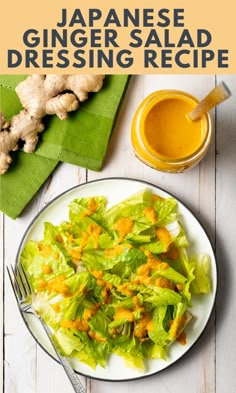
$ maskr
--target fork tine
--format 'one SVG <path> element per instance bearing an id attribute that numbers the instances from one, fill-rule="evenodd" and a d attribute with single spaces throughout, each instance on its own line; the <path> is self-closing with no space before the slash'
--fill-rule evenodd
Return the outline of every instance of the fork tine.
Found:
<path id="1" fill-rule="evenodd" d="M 20 284 L 18 272 L 14 268 L 12 265 L 10 265 L 11 267 L 12 274 L 14 278 L 13 284 L 17 295 L 18 300 L 21 301 L 23 300 L 24 296 L 23 292 L 22 294 L 22 289 Z"/>
<path id="2" fill-rule="evenodd" d="M 27 298 L 31 295 L 31 289 L 29 293 L 28 293 L 24 285 L 23 278 L 23 273 L 18 270 L 20 269 L 16 269 L 11 265 L 10 264 L 11 269 L 7 266 L 7 270 L 10 280 L 14 293 L 16 299 L 19 307 L 20 311 L 27 312 L 31 309 L 31 304 L 29 303 Z"/>
<path id="3" fill-rule="evenodd" d="M 7 270 L 10 281 L 15 297 L 18 303 L 19 303 L 19 300 L 18 293 L 15 287 L 15 283 L 12 277 L 12 272 L 11 274 L 10 269 L 7 265 L 7 268 L 6 266 Z M 11 268 L 13 271 L 12 265 Z"/>
<path id="4" fill-rule="evenodd" d="M 32 292 L 32 290 L 28 279 L 25 271 L 21 263 L 20 262 L 19 266 L 21 270 L 22 274 L 24 278 L 24 282 L 27 286 L 27 289 L 26 290 L 28 294 L 31 294 Z M 19 271 L 19 268 L 18 269 Z"/>
<path id="5" fill-rule="evenodd" d="M 21 288 L 21 292 L 23 293 L 23 297 L 25 298 L 30 294 L 27 291 L 26 286 L 25 288 L 24 278 L 24 274 L 23 276 L 21 265 L 19 264 L 16 269 L 17 273 L 18 273 L 17 278 L 18 276 L 18 282 Z M 31 294 L 31 291 L 30 292 Z"/>

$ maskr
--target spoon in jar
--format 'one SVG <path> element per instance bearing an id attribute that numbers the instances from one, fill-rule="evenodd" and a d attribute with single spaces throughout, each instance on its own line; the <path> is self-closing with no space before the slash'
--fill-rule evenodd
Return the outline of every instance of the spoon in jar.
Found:
<path id="1" fill-rule="evenodd" d="M 224 82 L 221 82 L 202 100 L 199 103 L 188 115 L 188 118 L 193 121 L 197 120 L 203 115 L 216 106 L 227 99 L 231 96 L 231 93 L 227 86 L 226 86 Z"/>

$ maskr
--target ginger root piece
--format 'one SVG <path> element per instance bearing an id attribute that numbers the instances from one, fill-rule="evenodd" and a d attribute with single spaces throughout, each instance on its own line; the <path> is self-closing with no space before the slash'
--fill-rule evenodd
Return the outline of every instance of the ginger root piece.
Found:
<path id="1" fill-rule="evenodd" d="M 48 114 L 56 114 L 61 119 L 65 119 L 68 112 L 75 110 L 79 107 L 79 101 L 82 102 L 86 100 L 89 92 L 98 92 L 101 88 L 103 83 L 104 75 L 32 75 L 23 81 L 16 87 L 16 91 L 24 108 L 27 109 L 31 116 L 37 118 L 41 118 Z M 67 93 L 62 95 L 58 95 L 64 91 L 70 91 L 73 93 Z"/>
<path id="2" fill-rule="evenodd" d="M 4 115 L 0 114 L 0 176 L 7 171 L 12 159 L 8 153 L 18 148 L 17 142 L 20 140 L 25 141 L 23 150 L 28 153 L 32 153 L 35 149 L 38 139 L 38 133 L 43 131 L 45 127 L 41 121 L 44 116 L 55 114 L 62 120 L 68 118 L 68 112 L 73 111 L 79 108 L 79 103 L 88 99 L 88 92 L 98 92 L 102 87 L 105 75 L 92 75 L 88 74 L 82 75 L 33 75 L 28 77 L 17 86 L 15 90 L 19 98 L 24 109 L 14 116 L 6 124 Z"/>
<path id="3" fill-rule="evenodd" d="M 12 161 L 12 159 L 8 152 L 13 151 L 18 149 L 17 141 L 19 139 L 17 134 L 9 132 L 9 122 L 5 122 L 5 118 L 3 114 L 1 112 L 0 114 L 0 175 L 2 175 L 7 171 L 9 166 Z"/>
<path id="4" fill-rule="evenodd" d="M 68 116 L 68 112 L 78 109 L 79 105 L 79 103 L 74 94 L 67 93 L 65 94 L 59 95 L 55 97 L 50 99 L 46 104 L 45 111 L 46 109 L 46 114 L 53 115 L 51 114 L 56 114 L 61 120 L 65 120 Z"/>
<path id="5" fill-rule="evenodd" d="M 22 110 L 20 113 L 12 117 L 12 118 L 9 122 L 5 122 L 5 116 L 0 112 L 0 175 L 2 175 L 7 171 L 12 159 L 8 152 L 18 150 L 18 145 L 17 143 L 20 139 L 25 142 L 23 149 L 25 152 L 29 153 L 33 152 L 37 143 L 38 139 L 37 133 L 44 130 L 44 126 L 40 119 L 37 119 L 29 115 L 29 114 L 26 110 Z"/>
<path id="6" fill-rule="evenodd" d="M 43 131 L 45 127 L 44 126 L 40 119 L 35 118 L 28 113 L 27 110 L 22 110 L 19 114 L 13 116 L 10 122 L 10 127 L 11 131 L 14 135 L 18 135 L 18 140 L 21 140 L 25 142 L 23 148 L 24 152 L 28 153 L 32 153 L 35 149 L 36 145 L 38 141 L 38 133 Z"/>

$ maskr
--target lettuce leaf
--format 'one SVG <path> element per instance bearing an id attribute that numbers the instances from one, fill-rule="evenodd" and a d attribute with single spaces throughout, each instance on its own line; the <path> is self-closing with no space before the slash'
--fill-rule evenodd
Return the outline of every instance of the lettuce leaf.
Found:
<path id="1" fill-rule="evenodd" d="M 85 344 L 81 342 L 80 338 L 78 336 L 74 335 L 72 331 L 68 329 L 65 329 L 61 328 L 59 329 L 58 329 L 54 336 L 55 336 L 57 344 L 58 345 L 61 352 L 64 356 L 69 356 L 75 351 L 79 351 L 79 353 L 83 349 Z"/>
<path id="2" fill-rule="evenodd" d="M 194 267 L 194 273 L 195 277 L 193 281 L 191 283 L 191 290 L 193 294 L 206 294 L 210 292 L 211 290 L 211 284 L 210 263 L 210 259 L 208 255 L 204 254 L 198 254 L 200 255 L 191 256 L 190 261 Z"/>
<path id="3" fill-rule="evenodd" d="M 40 252 L 40 250 L 37 243 L 33 241 L 29 241 L 25 247 L 21 255 L 21 262 L 24 268 L 27 273 L 29 281 L 32 286 L 33 290 L 37 291 L 37 287 L 39 279 L 44 279 L 48 281 L 60 275 L 65 275 L 65 277 L 69 277 L 70 275 L 74 274 L 74 270 L 69 264 L 64 254 L 59 247 L 55 244 L 49 243 L 45 241 L 41 243 L 44 246 L 50 246 L 50 252 L 48 256 L 43 256 Z M 46 275 L 42 269 L 42 265 L 47 264 L 51 268 L 51 272 Z M 55 254 L 56 253 L 57 257 L 55 260 Z"/>
<path id="4" fill-rule="evenodd" d="M 168 342 L 169 338 L 169 336 L 168 331 L 165 330 L 164 325 L 164 320 L 166 316 L 167 312 L 167 306 L 161 306 L 159 307 L 155 307 L 152 314 L 152 320 L 154 328 L 151 330 L 149 330 L 148 334 L 151 340 L 160 347 L 165 348 Z"/>

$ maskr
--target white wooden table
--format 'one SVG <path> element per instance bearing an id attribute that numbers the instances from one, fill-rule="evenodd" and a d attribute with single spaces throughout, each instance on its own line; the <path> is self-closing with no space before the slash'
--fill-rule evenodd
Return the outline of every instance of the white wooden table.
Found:
<path id="1" fill-rule="evenodd" d="M 196 215 L 207 231 L 214 245 L 219 267 L 219 287 L 215 311 L 206 330 L 198 343 L 184 358 L 168 369 L 154 376 L 139 381 L 114 383 L 83 379 L 89 393 L 128 393 L 132 391 L 139 393 L 147 392 L 152 393 L 236 393 L 236 209 L 236 75 L 217 76 L 213 75 L 146 75 L 148 76 L 133 76 L 112 136 L 103 170 L 97 173 L 67 164 L 61 164 L 30 204 L 19 219 L 14 221 L 3 215 L 0 218 L 1 239 L 0 250 L 2 261 L 0 265 L 1 288 L 1 316 L 4 320 L 3 340 L 0 348 L 4 361 L 4 393 L 74 393 L 72 388 L 60 366 L 36 344 L 27 330 L 17 309 L 5 269 L 6 264 L 14 262 L 17 249 L 21 238 L 28 225 L 38 211 L 54 197 L 70 187 L 95 179 L 118 176 L 135 178 L 145 180 L 161 187 L 172 193 L 183 201 Z M 215 137 L 206 156 L 199 166 L 183 174 L 168 174 L 157 172 L 138 161 L 133 153 L 130 140 L 130 127 L 135 110 L 142 99 L 153 91 L 165 88 L 175 88 L 187 91 L 200 98 L 210 91 L 219 80 L 225 80 L 234 95 L 226 102 L 220 105 L 212 115 L 215 122 Z"/>

